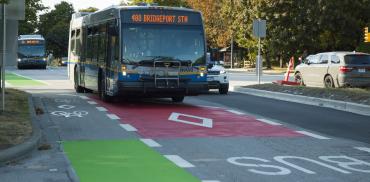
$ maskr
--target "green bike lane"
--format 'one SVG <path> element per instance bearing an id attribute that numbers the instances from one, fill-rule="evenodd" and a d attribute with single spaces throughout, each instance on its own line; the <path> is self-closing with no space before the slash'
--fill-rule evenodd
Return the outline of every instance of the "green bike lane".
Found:
<path id="1" fill-rule="evenodd" d="M 46 83 L 41 81 L 37 80 L 24 76 L 10 72 L 6 72 L 5 79 L 5 81 L 9 84 L 14 87 L 35 86 L 34 87 L 47 85 Z"/>

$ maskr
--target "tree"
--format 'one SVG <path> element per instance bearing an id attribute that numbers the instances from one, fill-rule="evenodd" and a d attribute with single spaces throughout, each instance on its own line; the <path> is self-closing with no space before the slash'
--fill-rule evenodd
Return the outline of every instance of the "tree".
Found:
<path id="1" fill-rule="evenodd" d="M 0 0 L 0 4 L 8 4 L 8 1 L 10 0 Z"/>
<path id="2" fill-rule="evenodd" d="M 25 20 L 23 20 L 19 21 L 19 34 L 31 34 L 35 32 L 37 27 L 37 14 L 41 11 L 46 9 L 46 7 L 44 7 L 41 1 L 42 0 L 25 0 Z"/>
<path id="3" fill-rule="evenodd" d="M 54 57 L 59 58 L 67 56 L 68 52 L 69 26 L 72 14 L 74 13 L 73 5 L 63 1 L 59 4 L 55 5 L 55 9 L 51 10 L 51 11 L 40 16 L 40 22 L 38 26 L 39 32 L 41 34 L 45 37 L 47 44 L 47 50 L 53 53 Z"/>
<path id="4" fill-rule="evenodd" d="M 95 12 L 99 10 L 99 9 L 94 7 L 90 7 L 85 9 L 80 9 L 79 12 Z"/>

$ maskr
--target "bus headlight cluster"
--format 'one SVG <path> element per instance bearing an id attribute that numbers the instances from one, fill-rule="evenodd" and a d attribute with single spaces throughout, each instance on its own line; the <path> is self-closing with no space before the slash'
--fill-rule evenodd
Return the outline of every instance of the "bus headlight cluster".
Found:
<path id="1" fill-rule="evenodd" d="M 121 67 L 122 75 L 125 76 L 127 75 L 127 69 L 126 65 L 122 65 Z"/>
<path id="2" fill-rule="evenodd" d="M 18 62 L 22 61 L 22 59 L 18 58 L 17 60 Z"/>
<path id="3" fill-rule="evenodd" d="M 43 61 L 46 61 L 48 59 L 44 58 L 43 57 Z"/>

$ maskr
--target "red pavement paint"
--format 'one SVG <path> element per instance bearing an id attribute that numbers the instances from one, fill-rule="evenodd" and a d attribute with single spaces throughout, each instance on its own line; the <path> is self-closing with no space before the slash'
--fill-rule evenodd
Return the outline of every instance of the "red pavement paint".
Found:
<path id="1" fill-rule="evenodd" d="M 281 126 L 275 126 L 264 123 L 257 120 L 253 117 L 245 115 L 240 115 L 234 114 L 219 108 L 200 107 L 183 104 L 159 103 L 135 102 L 109 103 L 105 103 L 99 100 L 95 99 L 100 105 L 108 109 L 108 111 L 115 114 L 121 118 L 121 122 L 133 125 L 141 136 L 147 138 L 164 138 L 187 137 L 225 137 L 246 136 L 269 137 L 298 137 L 303 135 L 292 130 Z M 168 120 L 172 112 L 174 112 L 201 117 L 213 119 L 213 127 L 210 128 L 183 123 Z M 177 119 L 185 120 L 196 123 L 202 123 L 202 120 L 185 116 L 181 116 Z"/>

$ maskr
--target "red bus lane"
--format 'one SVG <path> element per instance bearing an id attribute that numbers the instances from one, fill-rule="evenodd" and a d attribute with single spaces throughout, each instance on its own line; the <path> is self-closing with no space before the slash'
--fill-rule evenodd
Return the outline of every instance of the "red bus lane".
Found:
<path id="1" fill-rule="evenodd" d="M 118 116 L 123 124 L 129 124 L 136 128 L 138 133 L 143 137 L 150 138 L 165 138 L 188 137 L 230 137 L 245 136 L 268 137 L 299 137 L 303 135 L 285 127 L 272 125 L 262 122 L 251 116 L 236 114 L 221 108 L 181 104 L 146 102 L 135 102 L 105 103 L 97 99 L 93 99 L 110 112 Z"/>

